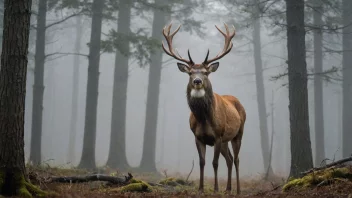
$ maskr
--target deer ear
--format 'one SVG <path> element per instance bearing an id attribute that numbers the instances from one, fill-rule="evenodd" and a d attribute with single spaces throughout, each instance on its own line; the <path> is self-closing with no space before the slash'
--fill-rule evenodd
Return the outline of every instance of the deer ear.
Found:
<path id="1" fill-rule="evenodd" d="M 184 73 L 189 73 L 190 71 L 189 66 L 181 63 L 177 63 L 177 65 L 180 71 Z"/>
<path id="2" fill-rule="evenodd" d="M 214 72 L 218 69 L 219 65 L 219 62 L 214 62 L 216 63 L 212 63 L 212 64 L 208 66 L 208 72 Z"/>

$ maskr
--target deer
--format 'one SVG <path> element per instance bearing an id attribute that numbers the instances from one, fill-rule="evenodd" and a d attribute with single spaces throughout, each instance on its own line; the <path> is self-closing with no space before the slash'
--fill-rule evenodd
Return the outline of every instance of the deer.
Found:
<path id="1" fill-rule="evenodd" d="M 225 158 L 228 171 L 228 176 L 226 190 L 227 193 L 231 193 L 231 187 L 232 167 L 234 162 L 236 171 L 237 195 L 241 194 L 239 176 L 239 155 L 246 117 L 246 113 L 244 108 L 236 96 L 228 95 L 220 95 L 214 92 L 209 77 L 210 73 L 216 72 L 219 66 L 219 62 L 215 62 L 223 57 L 230 52 L 233 46 L 232 39 L 235 35 L 235 29 L 231 34 L 226 22 L 225 24 L 226 33 L 221 30 L 215 25 L 218 31 L 224 36 L 225 42 L 223 49 L 220 53 L 213 58 L 209 59 L 209 48 L 208 50 L 205 59 L 202 63 L 196 64 L 192 59 L 188 48 L 188 60 L 182 57 L 177 51 L 173 49 L 173 38 L 182 26 L 180 24 L 174 32 L 170 33 L 172 22 L 169 25 L 164 27 L 162 31 L 168 45 L 168 51 L 162 40 L 162 47 L 166 54 L 182 62 L 177 62 L 178 70 L 189 75 L 189 81 L 186 90 L 186 95 L 188 106 L 191 111 L 189 119 L 190 128 L 194 135 L 196 147 L 199 155 L 200 178 L 199 183 L 199 193 L 204 193 L 204 170 L 205 164 L 206 146 L 214 147 L 214 152 L 212 164 L 214 171 L 214 192 L 219 192 L 218 177 L 218 165 L 220 154 Z M 234 156 L 232 156 L 228 145 L 231 141 Z"/>

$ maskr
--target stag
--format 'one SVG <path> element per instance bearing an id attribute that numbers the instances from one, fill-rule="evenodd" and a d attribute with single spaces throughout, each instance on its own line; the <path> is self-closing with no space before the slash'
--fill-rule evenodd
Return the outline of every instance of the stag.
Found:
<path id="1" fill-rule="evenodd" d="M 190 128 L 195 137 L 195 142 L 199 156 L 200 171 L 199 192 L 204 192 L 204 169 L 205 163 L 206 145 L 210 146 L 214 146 L 214 155 L 212 163 L 214 171 L 214 191 L 219 192 L 217 170 L 218 172 L 218 164 L 220 153 L 225 158 L 228 170 L 228 176 L 226 192 L 231 193 L 231 186 L 232 164 L 233 162 L 236 170 L 237 194 L 240 194 L 239 167 L 239 154 L 246 116 L 245 109 L 236 97 L 229 95 L 219 95 L 213 92 L 211 83 L 209 79 L 209 74 L 216 71 L 219 66 L 219 62 L 215 62 L 223 57 L 230 52 L 233 46 L 232 39 L 235 35 L 235 30 L 231 34 L 228 27 L 225 23 L 226 33 L 222 31 L 215 25 L 215 26 L 224 37 L 225 43 L 222 51 L 212 59 L 208 59 L 209 55 L 209 48 L 203 62 L 199 64 L 194 63 L 188 49 L 188 56 L 189 60 L 181 57 L 178 52 L 173 49 L 172 45 L 173 37 L 179 30 L 181 25 L 170 35 L 171 24 L 163 29 L 163 34 L 169 47 L 168 51 L 162 41 L 162 48 L 168 55 L 182 62 L 177 62 L 178 70 L 189 75 L 189 80 L 186 93 L 188 105 L 191 111 L 189 120 Z M 233 157 L 228 146 L 228 142 L 231 142 L 234 155 Z"/>

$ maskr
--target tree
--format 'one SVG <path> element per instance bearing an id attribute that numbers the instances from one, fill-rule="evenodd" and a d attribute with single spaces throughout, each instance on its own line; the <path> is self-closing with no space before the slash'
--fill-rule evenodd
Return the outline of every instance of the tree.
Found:
<path id="1" fill-rule="evenodd" d="M 4 0 L 0 0 L 0 45 L 1 45 L 2 43 L 3 34 L 2 36 L 3 29 L 3 25 L 4 9 Z M 2 48 L 1 46 L 0 46 L 0 53 Z"/>
<path id="2" fill-rule="evenodd" d="M 71 110 L 70 131 L 69 145 L 68 152 L 68 162 L 72 163 L 75 158 L 75 154 L 74 149 L 76 137 L 77 116 L 78 106 L 78 98 L 79 78 L 80 62 L 80 58 L 77 54 L 74 58 L 73 67 L 73 74 L 72 79 L 73 77 L 72 98 Z M 76 20 L 76 33 L 75 44 L 74 49 L 75 53 L 80 53 L 81 45 L 82 23 L 82 17 L 77 15 Z"/>
<path id="3" fill-rule="evenodd" d="M 126 132 L 126 117 L 127 95 L 127 89 L 128 77 L 129 73 L 128 66 L 130 50 L 130 44 L 129 40 L 123 40 L 125 41 L 120 43 L 119 50 L 116 50 L 115 61 L 114 81 L 113 88 L 112 108 L 111 123 L 111 127 L 110 146 L 108 159 L 107 164 L 110 167 L 122 169 L 127 169 L 129 166 L 127 161 L 126 150 L 125 136 Z M 128 0 L 121 0 L 119 3 L 118 22 L 117 20 L 118 30 L 117 34 L 122 34 L 127 37 L 131 32 L 130 28 L 131 18 L 131 7 L 133 3 Z"/>
<path id="4" fill-rule="evenodd" d="M 43 103 L 44 85 L 44 74 L 45 50 L 46 22 L 47 4 L 47 0 L 39 0 L 38 5 L 37 25 L 36 30 L 36 38 L 35 61 L 35 67 L 34 71 L 35 75 L 33 89 L 33 98 L 32 121 L 31 131 L 32 133 L 31 139 L 30 154 L 29 161 L 35 164 L 41 163 L 41 148 L 42 126 Z"/>
<path id="5" fill-rule="evenodd" d="M 253 26 L 253 40 L 254 54 L 255 72 L 256 82 L 257 94 L 258 112 L 260 128 L 262 153 L 264 165 L 264 170 L 267 172 L 265 180 L 266 179 L 274 174 L 271 166 L 270 159 L 269 137 L 267 119 L 267 115 L 265 95 L 265 89 L 263 77 L 262 52 L 261 54 L 261 37 L 260 32 L 261 34 L 260 9 L 260 5 L 258 1 L 255 1 L 254 6 L 254 11 L 252 15 L 254 19 Z"/>
<path id="6" fill-rule="evenodd" d="M 37 24 L 32 26 L 36 31 L 35 59 L 34 77 L 33 94 L 32 125 L 31 131 L 32 133 L 31 139 L 30 158 L 30 162 L 37 164 L 41 163 L 41 149 L 42 127 L 43 104 L 44 86 L 44 79 L 45 59 L 57 53 L 49 54 L 45 54 L 46 40 L 46 31 L 50 28 L 57 25 L 61 24 L 72 17 L 73 17 L 83 12 L 81 11 L 67 16 L 57 21 L 47 24 L 46 15 L 48 11 L 57 9 L 62 8 L 66 8 L 61 4 L 57 5 L 61 0 L 39 0 L 38 3 Z M 71 4 L 65 6 L 70 8 Z"/>
<path id="7" fill-rule="evenodd" d="M 105 4 L 105 0 L 94 0 L 92 4 L 92 13 L 91 34 L 89 46 L 88 75 L 86 102 L 85 124 L 84 129 L 83 149 L 82 154 L 81 160 L 79 166 L 81 168 L 96 168 L 95 157 L 95 151 L 97 111 L 98 96 L 99 74 L 100 53 L 101 47 L 101 37 L 103 14 L 103 8 Z"/>
<path id="8" fill-rule="evenodd" d="M 352 77 L 351 79 L 352 73 L 352 27 L 351 23 L 352 19 L 352 12 L 351 14 L 352 6 L 352 1 L 348 0 L 343 0 L 342 10 L 343 10 L 342 16 L 343 24 L 343 41 L 342 39 L 343 47 L 343 59 L 342 63 L 343 67 L 343 82 L 342 86 L 343 92 L 343 150 L 342 148 L 343 157 L 347 157 L 351 156 L 352 152 L 352 144 L 349 142 L 352 138 L 352 110 L 351 112 L 352 106 Z"/>
<path id="9" fill-rule="evenodd" d="M 144 133 L 143 150 L 141 163 L 139 168 L 144 171 L 152 172 L 156 172 L 155 154 L 156 146 L 156 139 L 158 114 L 159 100 L 160 84 L 162 64 L 162 52 L 160 46 L 161 46 L 162 34 L 159 33 L 165 25 L 166 21 L 171 17 L 180 20 L 185 30 L 192 33 L 194 30 L 199 37 L 203 38 L 204 34 L 202 30 L 203 26 L 201 21 L 198 21 L 191 17 L 193 13 L 193 9 L 201 5 L 197 1 L 163 0 L 155 0 L 154 12 L 152 28 L 152 38 L 158 42 L 158 49 L 151 53 L 151 60 L 149 70 L 146 111 Z M 177 13 L 175 7 L 183 12 L 178 11 Z"/>
<path id="10" fill-rule="evenodd" d="M 291 163 L 290 176 L 296 177 L 305 170 L 312 168 L 313 164 L 309 128 L 308 103 L 307 76 L 306 55 L 305 42 L 305 38 L 304 7 L 305 5 L 304 0 L 286 0 L 287 35 L 288 62 L 289 93 L 290 130 L 291 140 Z"/>
<path id="11" fill-rule="evenodd" d="M 143 149 L 142 159 L 140 165 L 140 167 L 143 171 L 156 172 L 155 156 L 156 138 L 157 125 L 157 121 L 159 94 L 159 90 L 161 74 L 162 58 L 162 52 L 158 49 L 151 57 L 151 63 L 149 69 L 149 79 L 147 97 L 146 117 L 145 124 L 144 134 Z M 152 29 L 152 36 L 154 39 L 161 40 L 163 35 L 159 33 L 165 25 L 166 14 L 163 10 L 154 10 L 153 22 Z M 167 5 L 167 1 L 163 0 L 155 0 L 156 4 L 161 6 L 163 5 Z"/>
<path id="12" fill-rule="evenodd" d="M 43 195 L 45 194 L 27 181 L 26 174 L 24 156 L 24 117 L 26 86 L 26 77 L 28 58 L 27 60 L 28 50 L 29 36 L 31 9 L 31 0 L 21 1 L 5 0 L 4 24 L 3 33 L 4 38 L 2 44 L 4 46 L 1 57 L 0 88 L 0 178 L 0 194 L 7 196 L 19 195 L 20 196 L 31 197 L 31 193 L 37 195 Z"/>
<path id="13" fill-rule="evenodd" d="M 324 134 L 324 121 L 323 90 L 323 77 L 319 73 L 323 73 L 323 51 L 322 53 L 323 45 L 323 35 L 322 27 L 323 23 L 322 18 L 323 8 L 323 4 L 321 0 L 314 0 L 312 6 L 314 6 L 313 11 L 313 23 L 316 28 L 313 33 L 314 41 L 314 72 L 318 74 L 314 78 L 314 99 L 315 133 L 316 154 L 315 157 L 315 166 L 320 165 L 324 161 L 325 157 Z"/>

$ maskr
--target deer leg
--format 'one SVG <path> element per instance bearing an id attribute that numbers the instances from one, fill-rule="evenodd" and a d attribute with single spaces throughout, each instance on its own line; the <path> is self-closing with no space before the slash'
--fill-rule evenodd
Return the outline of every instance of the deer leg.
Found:
<path id="1" fill-rule="evenodd" d="M 237 191 L 238 196 L 241 192 L 240 188 L 239 173 L 239 153 L 241 145 L 241 141 L 243 132 L 243 127 L 242 125 L 238 134 L 231 142 L 233 148 L 234 156 L 234 162 L 236 171 L 236 175 Z"/>
<path id="2" fill-rule="evenodd" d="M 225 158 L 228 170 L 228 177 L 226 191 L 229 193 L 231 193 L 231 186 L 232 174 L 233 158 L 229 149 L 228 144 L 229 143 L 223 143 L 221 147 L 221 153 L 223 156 Z"/>
<path id="3" fill-rule="evenodd" d="M 219 159 L 221 148 L 222 141 L 221 138 L 217 138 L 215 141 L 214 148 L 214 155 L 212 165 L 213 163 L 214 175 L 214 181 L 215 179 L 214 186 L 214 192 L 218 192 L 219 189 L 218 184 L 218 165 Z"/>
<path id="4" fill-rule="evenodd" d="M 205 144 L 201 142 L 196 138 L 196 145 L 199 156 L 200 173 L 199 187 L 199 191 L 202 192 L 204 191 L 204 170 L 205 162 L 206 146 Z"/>

